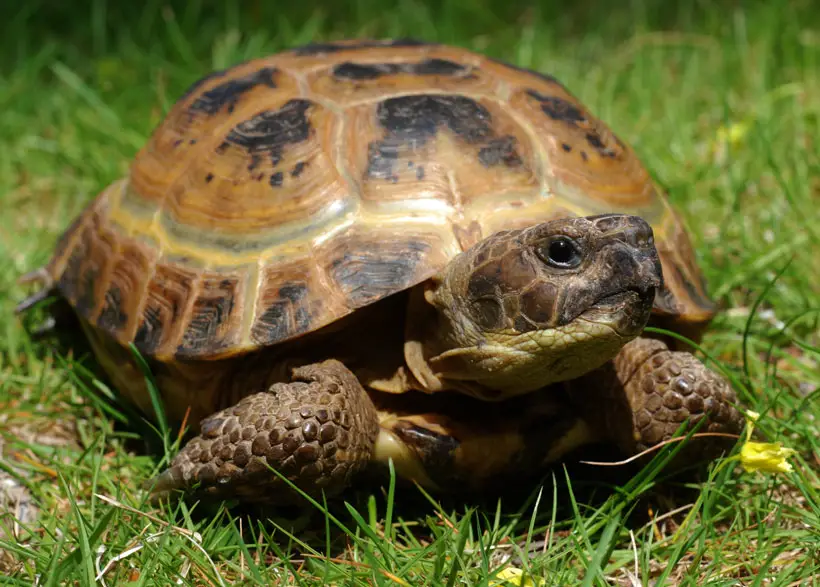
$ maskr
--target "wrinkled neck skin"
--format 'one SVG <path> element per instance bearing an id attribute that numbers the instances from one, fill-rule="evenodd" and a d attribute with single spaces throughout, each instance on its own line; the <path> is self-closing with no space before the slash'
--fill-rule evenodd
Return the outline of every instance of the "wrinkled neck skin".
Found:
<path id="1" fill-rule="evenodd" d="M 460 303 L 443 287 L 439 290 L 419 290 L 412 295 L 408 324 L 408 334 L 405 344 L 405 360 L 421 390 L 430 393 L 449 390 L 461 392 L 487 401 L 500 400 L 535 391 L 554 383 L 573 379 L 599 367 L 614 357 L 622 347 L 637 335 L 620 336 L 605 324 L 583 320 L 584 324 L 527 332 L 483 332 L 460 312 L 454 310 Z M 417 323 L 415 318 L 425 313 L 432 321 Z"/>
<path id="2" fill-rule="evenodd" d="M 456 257 L 442 273 L 410 293 L 404 351 L 407 365 L 423 391 L 430 393 L 452 389 L 490 401 L 528 393 L 557 382 L 573 379 L 595 369 L 612 359 L 626 343 L 638 336 L 648 321 L 660 269 L 654 249 L 646 255 L 619 239 L 605 239 L 598 247 L 585 265 L 574 272 L 550 271 L 527 243 L 538 239 L 536 228 L 509 232 L 499 238 L 491 239 Z"/>

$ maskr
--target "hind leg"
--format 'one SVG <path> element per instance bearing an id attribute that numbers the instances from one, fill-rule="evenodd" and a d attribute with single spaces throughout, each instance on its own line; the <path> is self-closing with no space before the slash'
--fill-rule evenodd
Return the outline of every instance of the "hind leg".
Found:
<path id="1" fill-rule="evenodd" d="M 391 458 L 398 475 L 437 492 L 468 494 L 497 491 L 541 473 L 544 467 L 561 459 L 575 449 L 593 440 L 594 434 L 579 413 L 566 399 L 560 388 L 551 387 L 500 402 L 487 402 L 459 394 L 413 394 L 376 396 L 380 411 L 382 431 L 378 439 L 374 460 L 385 465 Z"/>
<path id="2" fill-rule="evenodd" d="M 337 494 L 348 485 L 352 476 L 370 462 L 379 428 L 375 409 L 368 395 L 354 375 L 341 363 L 333 360 L 294 369 L 292 383 L 275 383 L 268 391 L 248 396 L 236 404 L 203 420 L 200 435 L 191 440 L 172 461 L 169 468 L 154 480 L 154 498 L 162 498 L 177 489 L 195 496 L 280 505 L 298 503 L 301 499 L 271 468 L 312 496 Z"/>

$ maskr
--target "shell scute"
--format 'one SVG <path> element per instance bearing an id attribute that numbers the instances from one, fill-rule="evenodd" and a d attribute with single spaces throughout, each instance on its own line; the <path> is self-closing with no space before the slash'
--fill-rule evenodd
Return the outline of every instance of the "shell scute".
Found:
<path id="1" fill-rule="evenodd" d="M 177 339 L 181 337 L 190 320 L 187 315 L 194 300 L 197 277 L 196 272 L 178 265 L 159 264 L 148 284 L 141 319 L 134 337 L 134 343 L 141 351 L 151 355 L 161 354 L 165 346 L 175 347 Z"/>
<path id="2" fill-rule="evenodd" d="M 117 240 L 102 226 L 98 224 L 90 224 L 86 229 L 81 237 L 83 243 L 72 255 L 73 259 L 79 252 L 84 258 L 78 270 L 81 277 L 73 281 L 76 287 L 74 303 L 79 314 L 95 317 L 101 305 L 101 300 L 105 294 L 106 273 L 112 264 Z M 97 222 L 99 218 L 93 217 Z"/>
<path id="3" fill-rule="evenodd" d="M 321 129 L 333 124 L 331 115 L 321 106 L 307 100 L 292 99 L 277 107 L 266 108 L 232 126 L 221 141 L 198 162 L 194 162 L 183 179 L 173 186 L 163 219 L 168 226 L 179 226 L 207 231 L 218 225 L 222 233 L 239 235 L 241 239 L 268 238 L 271 230 L 283 224 L 304 221 L 304 216 L 315 214 L 325 203 L 326 192 L 320 188 L 330 183 L 337 174 L 320 144 Z M 299 163 L 309 164 L 315 174 L 291 174 Z"/>
<path id="4" fill-rule="evenodd" d="M 576 99 L 560 86 L 554 85 L 549 92 L 523 87 L 515 90 L 510 98 L 510 106 L 529 120 L 533 128 L 543 139 L 541 145 L 550 164 L 548 182 L 552 192 L 571 199 L 578 199 L 594 213 L 596 207 L 605 210 L 635 210 L 654 207 L 659 202 L 648 174 L 631 149 L 622 142 L 608 126 L 594 116 Z M 655 221 L 661 212 L 655 211 L 648 220 Z"/>
<path id="5" fill-rule="evenodd" d="M 397 242 L 372 240 L 370 248 L 366 242 L 356 243 L 356 247 L 346 248 L 331 260 L 329 274 L 340 287 L 348 306 L 352 308 L 362 307 L 396 291 L 400 291 L 417 283 L 419 273 L 424 271 L 424 263 L 431 245 L 423 240 L 406 240 L 402 238 Z"/>
<path id="6" fill-rule="evenodd" d="M 158 206 L 163 206 L 168 195 L 198 187 L 210 173 L 217 176 L 221 170 L 230 165 L 220 151 L 231 129 L 263 110 L 277 109 L 298 94 L 297 81 L 262 59 L 237 66 L 205 81 L 176 104 L 137 155 L 132 165 L 129 180 L 135 191 L 145 200 L 154 202 Z"/>
<path id="7" fill-rule="evenodd" d="M 445 214 L 453 218 L 486 197 L 499 204 L 506 202 L 506 193 L 536 194 L 540 188 L 539 163 L 530 139 L 501 106 L 489 100 L 483 101 L 464 96 L 445 94 L 416 94 L 385 99 L 374 106 L 360 106 L 348 110 L 345 138 L 350 147 L 344 154 L 348 158 L 344 164 L 351 176 L 358 179 L 361 199 L 368 208 L 386 214 L 392 213 Z"/>
<path id="8" fill-rule="evenodd" d="M 254 344 L 265 345 L 316 329 L 314 321 L 323 315 L 341 311 L 332 309 L 336 300 L 333 291 L 328 291 L 315 264 L 300 262 L 293 262 L 268 267 L 263 270 L 257 301 L 257 309 L 250 336 Z"/>
<path id="9" fill-rule="evenodd" d="M 177 356 L 184 357 L 188 355 L 197 356 L 202 348 L 230 349 L 237 341 L 240 328 L 236 323 L 241 321 L 243 307 L 245 278 L 241 274 L 217 274 L 203 275 L 198 282 L 198 294 L 193 303 L 189 322 L 183 331 L 180 343 L 175 352 Z"/>
<path id="10" fill-rule="evenodd" d="M 96 327 L 120 339 L 131 339 L 136 329 L 146 284 L 153 274 L 154 260 L 149 249 L 136 243 L 119 241 L 118 246 L 118 254 L 113 258 L 111 271 L 105 283 L 105 291 L 100 312 L 96 320 Z"/>

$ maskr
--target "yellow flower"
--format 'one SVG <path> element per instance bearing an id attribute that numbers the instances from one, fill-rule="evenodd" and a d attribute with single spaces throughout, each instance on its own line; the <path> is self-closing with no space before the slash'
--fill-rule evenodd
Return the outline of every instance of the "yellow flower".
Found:
<path id="1" fill-rule="evenodd" d="M 747 417 L 754 423 L 755 422 L 759 419 L 760 415 L 757 411 L 747 410 L 746 413 Z"/>
<path id="2" fill-rule="evenodd" d="M 715 142 L 725 144 L 737 145 L 745 138 L 751 128 L 751 124 L 747 121 L 742 121 L 733 123 L 728 126 L 722 125 L 717 129 Z"/>
<path id="3" fill-rule="evenodd" d="M 497 580 L 491 582 L 489 587 L 540 587 L 546 584 L 542 579 L 534 579 L 524 575 L 523 571 L 515 567 L 506 567 L 496 575 Z"/>
<path id="4" fill-rule="evenodd" d="M 746 430 L 746 440 L 741 448 L 740 455 L 740 462 L 746 472 L 757 471 L 771 473 L 784 473 L 793 471 L 791 464 L 786 460 L 797 452 L 794 449 L 783 447 L 781 443 L 756 442 L 751 440 L 751 436 L 755 422 L 761 417 L 757 412 L 747 411 L 748 422 Z"/>
<path id="5" fill-rule="evenodd" d="M 796 452 L 794 449 L 783 447 L 781 443 L 769 443 L 748 441 L 741 447 L 740 458 L 741 464 L 746 472 L 758 471 L 774 473 L 783 472 L 792 472 L 792 466 L 786 460 Z"/>

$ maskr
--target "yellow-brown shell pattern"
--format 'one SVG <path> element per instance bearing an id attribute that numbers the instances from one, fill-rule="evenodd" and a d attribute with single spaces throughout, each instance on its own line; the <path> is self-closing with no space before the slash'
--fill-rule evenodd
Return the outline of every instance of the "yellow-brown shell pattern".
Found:
<path id="1" fill-rule="evenodd" d="M 429 278 L 458 253 L 498 230 L 525 226 L 559 216 L 623 211 L 642 215 L 655 229 L 667 285 L 657 298 L 657 312 L 696 320 L 708 319 L 712 312 L 690 244 L 679 220 L 632 151 L 553 77 L 523 70 L 459 48 L 408 41 L 351 41 L 302 47 L 211 74 L 198 82 L 179 100 L 136 157 L 128 175 L 105 189 L 65 233 L 48 268 L 59 288 L 86 321 L 121 343 L 133 342 L 143 353 L 161 358 L 219 358 L 291 339 L 319 328 L 363 306 Z"/>

